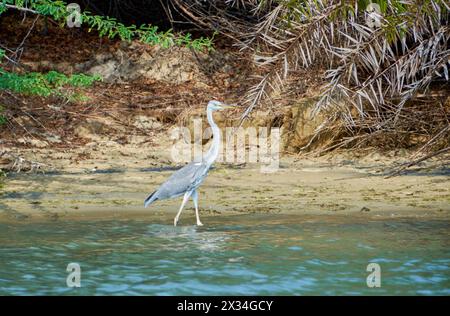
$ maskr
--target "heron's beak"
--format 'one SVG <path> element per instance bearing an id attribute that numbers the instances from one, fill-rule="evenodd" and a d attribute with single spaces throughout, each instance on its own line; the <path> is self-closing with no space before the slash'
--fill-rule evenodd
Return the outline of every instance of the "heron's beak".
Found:
<path id="1" fill-rule="evenodd" d="M 224 109 L 228 109 L 235 108 L 236 105 L 221 104 L 221 107 Z"/>

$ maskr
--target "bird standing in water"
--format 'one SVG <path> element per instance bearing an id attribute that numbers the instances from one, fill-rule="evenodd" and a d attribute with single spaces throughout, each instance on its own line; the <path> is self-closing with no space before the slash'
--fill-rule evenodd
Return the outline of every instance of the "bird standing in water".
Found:
<path id="1" fill-rule="evenodd" d="M 146 198 L 143 206 L 146 207 L 155 201 L 177 197 L 183 195 L 183 200 L 179 210 L 174 220 L 174 226 L 176 226 L 182 211 L 187 201 L 192 197 L 195 206 L 196 220 L 198 226 L 203 226 L 199 218 L 198 201 L 198 194 L 197 189 L 203 182 L 206 177 L 209 170 L 218 156 L 221 139 L 221 132 L 219 128 L 214 122 L 212 112 L 233 107 L 218 101 L 209 101 L 207 107 L 207 118 L 212 130 L 213 138 L 211 146 L 209 150 L 200 162 L 191 162 L 174 173 L 155 191 Z"/>

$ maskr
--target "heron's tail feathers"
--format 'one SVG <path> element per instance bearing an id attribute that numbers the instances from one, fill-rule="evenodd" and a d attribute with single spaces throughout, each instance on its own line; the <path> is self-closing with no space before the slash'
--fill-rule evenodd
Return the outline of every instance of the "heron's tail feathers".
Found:
<path id="1" fill-rule="evenodd" d="M 158 199 L 155 194 L 156 192 L 156 191 L 152 193 L 146 198 L 144 202 L 144 206 L 145 208 L 152 203 Z"/>

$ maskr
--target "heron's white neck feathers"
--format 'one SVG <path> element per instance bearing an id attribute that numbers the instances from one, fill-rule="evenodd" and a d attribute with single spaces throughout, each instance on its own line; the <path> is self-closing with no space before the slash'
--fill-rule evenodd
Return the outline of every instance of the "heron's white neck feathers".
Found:
<path id="1" fill-rule="evenodd" d="M 216 125 L 213 119 L 212 110 L 208 108 L 207 113 L 207 118 L 213 133 L 213 140 L 210 148 L 206 154 L 205 153 L 204 160 L 205 162 L 210 165 L 217 159 L 219 152 L 220 145 L 221 139 L 221 135 L 219 127 Z"/>

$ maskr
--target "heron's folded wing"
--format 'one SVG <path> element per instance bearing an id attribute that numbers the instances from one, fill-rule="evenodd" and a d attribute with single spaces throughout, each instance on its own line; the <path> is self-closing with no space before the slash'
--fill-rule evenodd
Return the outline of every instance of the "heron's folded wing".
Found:
<path id="1" fill-rule="evenodd" d="M 191 190 L 198 186 L 203 180 L 206 175 L 208 168 L 206 164 L 202 162 L 192 162 L 178 170 L 170 176 L 166 182 L 164 182 L 158 190 L 158 196 L 161 198 L 168 198 L 178 196 L 183 194 L 187 191 Z"/>

